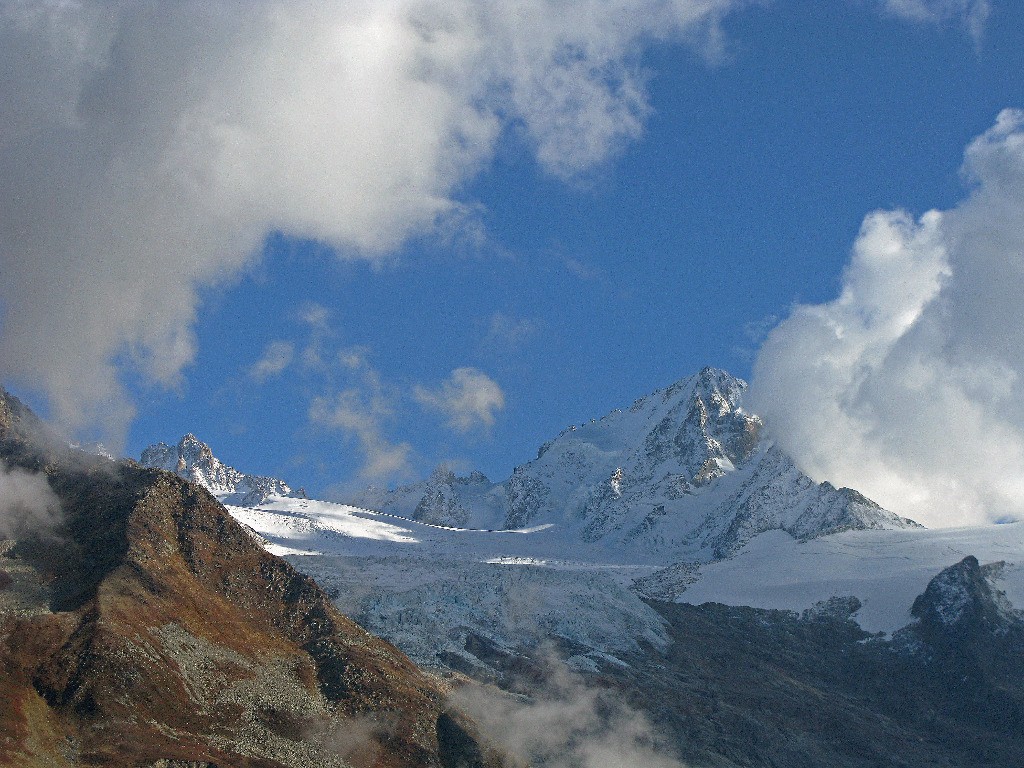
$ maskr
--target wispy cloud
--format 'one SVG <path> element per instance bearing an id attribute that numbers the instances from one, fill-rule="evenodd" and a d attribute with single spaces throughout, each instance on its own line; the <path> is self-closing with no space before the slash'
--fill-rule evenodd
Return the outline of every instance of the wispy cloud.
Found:
<path id="1" fill-rule="evenodd" d="M 313 331 L 321 335 L 325 334 L 330 335 L 332 332 L 330 324 L 331 311 L 325 306 L 316 302 L 308 302 L 301 307 L 298 313 L 299 320 Z"/>
<path id="2" fill-rule="evenodd" d="M 298 357 L 301 364 L 307 371 L 329 372 L 331 363 L 325 359 L 326 354 L 325 349 L 331 340 L 336 338 L 337 334 L 331 323 L 331 310 L 324 305 L 314 302 L 307 302 L 299 310 L 297 315 L 298 319 L 306 329 L 307 334 Z"/>
<path id="3" fill-rule="evenodd" d="M 366 482 L 381 483 L 409 478 L 412 474 L 411 465 L 412 446 L 407 442 L 395 443 L 387 438 L 385 426 L 395 414 L 394 404 L 398 395 L 385 386 L 379 374 L 370 364 L 363 350 L 353 349 L 339 354 L 339 361 L 358 376 L 354 385 L 332 394 L 315 397 L 310 403 L 309 418 L 313 424 L 337 430 L 354 439 L 359 445 L 363 455 L 363 463 L 358 473 L 360 479 Z"/>
<path id="4" fill-rule="evenodd" d="M 601 270 L 585 263 L 575 258 L 566 256 L 563 262 L 567 271 L 579 279 L 585 281 L 593 281 L 602 279 L 605 275 Z"/>
<path id="5" fill-rule="evenodd" d="M 496 413 L 504 409 L 505 397 L 501 387 L 485 373 L 471 366 L 454 369 L 450 376 L 434 390 L 418 385 L 413 389 L 413 397 L 424 407 L 441 412 L 446 418 L 449 426 L 459 432 L 468 432 L 477 428 L 488 429 L 494 425 Z"/>
<path id="6" fill-rule="evenodd" d="M 1020 310 L 1024 289 L 1024 111 L 1002 111 L 995 125 L 967 147 L 964 173 L 974 189 L 954 210 L 929 212 L 916 219 L 904 211 L 877 211 L 865 219 L 838 297 L 827 304 L 799 306 L 769 335 L 756 360 L 751 396 L 779 442 L 813 475 L 859 489 L 894 510 L 931 525 L 952 525 L 1024 517 L 1024 315 Z"/>
<path id="7" fill-rule="evenodd" d="M 295 353 L 295 348 L 293 343 L 286 341 L 279 340 L 268 343 L 261 358 L 250 368 L 250 376 L 258 382 L 262 382 L 284 372 L 293 361 Z"/>
<path id="8" fill-rule="evenodd" d="M 556 768 L 620 768 L 624 766 L 643 766 L 647 768 L 684 768 L 662 741 L 648 719 L 612 691 L 588 686 L 580 676 L 569 671 L 555 658 L 546 663 L 546 673 L 542 684 L 531 683 L 529 698 L 481 686 L 466 686 L 455 693 L 454 702 L 479 723 L 485 735 L 510 753 L 536 764 Z"/>
<path id="9" fill-rule="evenodd" d="M 977 42 L 982 35 L 991 12 L 991 0 L 883 0 L 882 5 L 888 13 L 911 21 L 938 24 L 953 22 L 961 23 Z"/>
<path id="10" fill-rule="evenodd" d="M 366 346 L 341 344 L 343 335 L 332 323 L 330 310 L 320 304 L 305 305 L 295 317 L 302 329 L 293 341 L 276 340 L 267 344 L 259 360 L 247 369 L 250 377 L 261 382 L 290 370 L 297 386 L 291 389 L 304 405 L 310 426 L 337 432 L 357 448 L 362 460 L 354 478 L 335 486 L 340 495 L 370 483 L 381 485 L 412 478 L 420 458 L 410 442 L 394 437 L 402 433 L 402 422 L 414 406 L 443 414 L 449 427 L 460 433 L 489 430 L 505 403 L 502 387 L 484 373 L 472 367 L 457 368 L 434 389 L 399 378 L 389 380 L 373 363 L 373 350 Z M 527 326 L 509 321 L 508 328 L 499 320 L 499 327 L 512 337 L 527 333 Z"/>
<path id="11" fill-rule="evenodd" d="M 313 423 L 341 430 L 357 439 L 364 455 L 365 460 L 359 472 L 360 479 L 378 482 L 398 477 L 410 476 L 409 457 L 412 447 L 407 443 L 394 444 L 385 437 L 382 422 L 392 412 L 382 408 L 379 400 L 361 390 L 353 388 L 341 391 L 332 396 L 317 397 L 312 401 L 309 412 L 310 418 Z"/>
<path id="12" fill-rule="evenodd" d="M 532 319 L 516 317 L 500 311 L 496 311 L 487 318 L 486 329 L 481 344 L 484 349 L 495 352 L 503 353 L 520 348 L 538 329 L 538 323 Z"/>

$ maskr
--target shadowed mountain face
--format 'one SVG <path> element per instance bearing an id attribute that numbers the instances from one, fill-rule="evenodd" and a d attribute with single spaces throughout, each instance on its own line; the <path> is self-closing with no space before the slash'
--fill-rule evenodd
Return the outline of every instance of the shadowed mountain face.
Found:
<path id="1" fill-rule="evenodd" d="M 587 677 L 606 696 L 644 713 L 676 754 L 694 768 L 877 768 L 884 765 L 905 768 L 1001 768 L 1024 765 L 1024 614 L 1012 607 L 993 582 L 1002 563 L 982 566 L 970 555 L 934 577 L 913 608 L 918 620 L 888 639 L 862 631 L 849 617 L 861 606 L 856 598 L 835 598 L 801 613 L 706 603 L 700 606 L 648 601 L 665 620 L 670 642 L 663 648 L 650 647 L 623 657 L 625 663 L 605 663 Z M 486 656 L 501 673 L 500 685 L 527 694 L 536 689 L 551 659 L 530 653 L 510 654 L 476 641 L 475 652 Z M 564 645 L 559 650 L 564 656 L 575 651 Z"/>
<path id="2" fill-rule="evenodd" d="M 20 766 L 104 765 L 331 766 L 499 766 L 499 759 L 478 744 L 468 720 L 444 707 L 444 692 L 393 646 L 374 637 L 339 612 L 314 582 L 267 552 L 206 491 L 171 474 L 72 451 L 53 438 L 19 401 L 0 390 L 0 460 L 5 474 L 3 519 L 19 518 L 18 536 L 0 542 L 0 764 Z M 51 509 L 50 517 L 31 516 L 35 507 Z M 5 523 L 0 536 L 15 530 Z"/>

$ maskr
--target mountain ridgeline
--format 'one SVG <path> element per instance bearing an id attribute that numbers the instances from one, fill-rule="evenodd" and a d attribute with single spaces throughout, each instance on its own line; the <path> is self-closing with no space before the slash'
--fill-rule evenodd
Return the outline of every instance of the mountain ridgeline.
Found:
<path id="1" fill-rule="evenodd" d="M 442 466 L 427 480 L 388 491 L 371 489 L 351 500 L 356 505 L 436 525 L 492 529 L 516 529 L 544 524 L 573 527 L 581 539 L 659 550 L 689 551 L 697 559 L 727 558 L 758 533 L 782 529 L 801 541 L 846 530 L 917 527 L 916 523 L 889 512 L 856 491 L 810 480 L 768 437 L 760 418 L 742 408 L 746 383 L 720 370 L 709 368 L 634 402 L 631 406 L 582 425 L 570 427 L 541 447 L 535 459 L 517 467 L 506 481 L 495 484 L 478 472 L 459 478 Z"/>

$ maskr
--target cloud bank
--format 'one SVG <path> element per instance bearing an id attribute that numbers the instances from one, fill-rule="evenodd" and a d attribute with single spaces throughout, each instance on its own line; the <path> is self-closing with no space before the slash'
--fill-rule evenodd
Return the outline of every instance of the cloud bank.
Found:
<path id="1" fill-rule="evenodd" d="M 274 0 L 154 3 L 107 0 L 0 0 L 0 267 L 0 376 L 48 395 L 56 418 L 71 430 L 97 425 L 106 441 L 122 432 L 134 413 L 121 382 L 126 370 L 153 382 L 173 387 L 194 355 L 198 288 L 228 280 L 254 258 L 269 231 L 325 241 L 346 256 L 381 258 L 412 235 L 449 230 L 472 206 L 458 199 L 460 187 L 489 161 L 502 135 L 520 136 L 551 175 L 570 178 L 601 163 L 640 135 L 648 108 L 639 52 L 654 39 L 687 39 L 705 47 L 717 39 L 716 24 L 735 0 L 520 0 L 513 2 L 453 0 Z"/>
<path id="2" fill-rule="evenodd" d="M 813 476 L 859 489 L 891 509 L 935 527 L 1024 518 L 1024 276 L 1024 111 L 1004 110 L 992 128 L 972 142 L 966 151 L 962 173 L 973 189 L 952 211 L 931 211 L 916 219 L 904 211 L 878 211 L 866 217 L 845 273 L 841 295 L 825 305 L 800 305 L 768 335 L 755 364 L 751 400 L 781 445 Z"/>

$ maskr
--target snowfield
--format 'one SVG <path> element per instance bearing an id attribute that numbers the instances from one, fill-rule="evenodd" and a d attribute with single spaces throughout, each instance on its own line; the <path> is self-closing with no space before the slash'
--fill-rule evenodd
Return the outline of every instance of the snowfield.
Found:
<path id="1" fill-rule="evenodd" d="M 853 616 L 865 631 L 891 633 L 914 620 L 909 611 L 916 597 L 923 593 L 932 576 L 972 554 L 984 564 L 1002 561 L 1007 563 L 996 585 L 1016 607 L 1024 607 L 1024 523 L 969 528 L 895 531 L 849 531 L 801 543 L 779 532 L 767 532 L 753 540 L 739 553 L 731 559 L 700 565 L 700 576 L 676 600 L 694 604 L 709 602 L 801 611 L 829 597 L 853 595 L 862 601 L 862 608 Z"/>
<path id="2" fill-rule="evenodd" d="M 1006 561 L 998 585 L 1014 605 L 1024 606 L 1024 524 L 936 530 L 919 529 L 848 531 L 802 542 L 782 531 L 762 532 L 729 558 L 712 562 L 675 561 L 668 557 L 578 540 L 571 531 L 552 524 L 514 531 L 483 531 L 430 525 L 354 507 L 304 499 L 272 497 L 256 508 L 229 506 L 229 512 L 264 538 L 269 551 L 284 556 L 330 591 L 339 607 L 425 664 L 438 664 L 438 649 L 471 665 L 479 663 L 465 648 L 469 635 L 481 636 L 507 650 L 556 636 L 582 647 L 573 662 L 585 668 L 595 657 L 635 650 L 641 642 L 663 645 L 665 637 L 660 617 L 640 598 L 648 593 L 692 604 L 712 602 L 801 612 L 833 596 L 856 596 L 863 605 L 854 618 L 866 631 L 891 633 L 911 622 L 910 607 L 933 576 L 972 553 L 983 563 Z"/>

